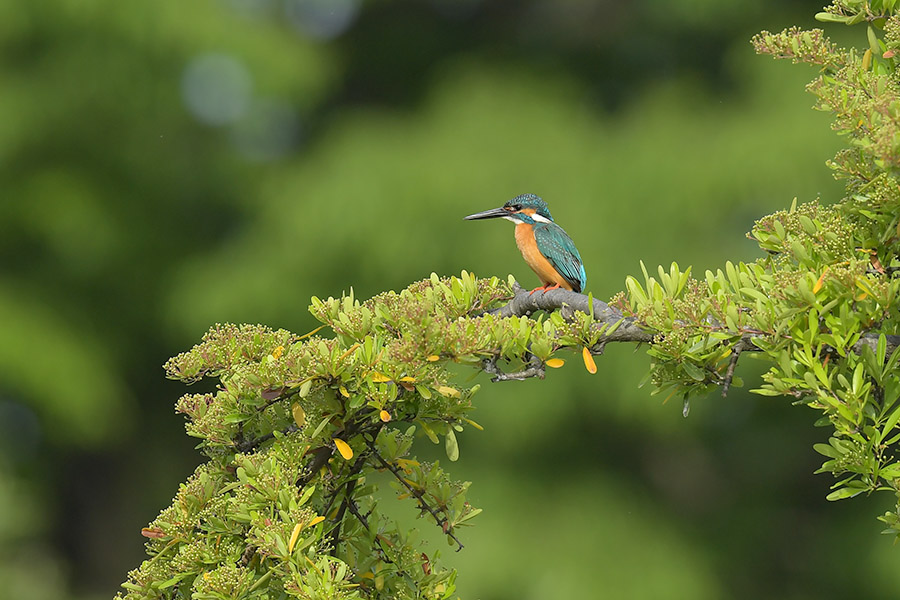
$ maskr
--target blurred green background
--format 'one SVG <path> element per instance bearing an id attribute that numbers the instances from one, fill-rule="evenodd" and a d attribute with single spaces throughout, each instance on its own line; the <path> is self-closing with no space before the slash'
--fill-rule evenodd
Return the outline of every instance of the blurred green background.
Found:
<path id="1" fill-rule="evenodd" d="M 191 345 L 216 321 L 259 322 L 304 333 L 315 326 L 306 309 L 310 295 L 337 295 L 353 286 L 359 298 L 465 268 L 482 276 L 514 274 L 525 284 L 537 283 L 517 253 L 508 224 L 463 222 L 462 215 L 498 206 L 519 192 L 539 193 L 578 244 L 587 266 L 589 292 L 606 299 L 622 287 L 625 275 L 674 260 L 700 274 L 730 260 L 753 260 L 759 252 L 744 236 L 755 218 L 799 200 L 841 197 L 824 163 L 841 144 L 802 88 L 815 72 L 753 55 L 748 39 L 761 28 L 810 27 L 823 0 L 488 1 L 484 0 L 213 0 L 177 1 L 16 0 L 0 3 L 0 579 L 4 598 L 107 599 L 144 556 L 140 528 L 158 514 L 200 459 L 172 408 L 183 387 L 164 379 L 160 364 Z M 464 535 L 465 551 L 444 550 L 444 560 L 460 569 L 459 592 L 464 599 L 623 598 L 897 598 L 900 556 L 875 519 L 894 499 L 873 497 L 827 504 L 829 478 L 812 474 L 821 461 L 810 445 L 825 438 L 808 409 L 739 391 L 694 402 L 687 420 L 680 406 L 637 388 L 648 359 L 631 347 L 614 347 L 598 360 L 599 373 L 589 376 L 576 355 L 545 380 L 482 385 L 476 417 L 486 431 L 466 430 L 454 476 L 475 482 L 469 497 L 486 511 Z M 846 43 L 864 43 L 864 31 L 836 29 Z M 746 360 L 739 372 L 752 383 L 761 368 Z M 444 547 L 427 521 L 417 526 Z M 439 456 L 424 439 L 420 451 Z"/>

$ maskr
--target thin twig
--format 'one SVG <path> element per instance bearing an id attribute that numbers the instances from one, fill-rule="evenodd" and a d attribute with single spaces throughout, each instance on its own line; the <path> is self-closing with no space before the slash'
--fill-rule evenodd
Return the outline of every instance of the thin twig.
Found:
<path id="1" fill-rule="evenodd" d="M 332 555 L 336 555 L 344 515 L 347 509 L 348 505 L 352 500 L 352 495 L 358 480 L 357 476 L 361 471 L 368 457 L 367 453 L 361 453 L 357 459 L 350 468 L 348 475 L 350 479 L 344 486 L 340 486 L 333 493 L 322 513 L 327 514 L 330 510 L 332 505 L 342 487 L 344 488 L 344 497 L 337 514 L 333 520 L 335 524 L 333 528 L 327 535 L 333 545 L 332 550 Z"/>
<path id="2" fill-rule="evenodd" d="M 722 398 L 726 397 L 731 386 L 734 374 L 740 355 L 745 349 L 749 349 L 752 345 L 748 336 L 744 336 L 733 347 L 730 361 L 725 373 L 722 394 Z"/>
<path id="3" fill-rule="evenodd" d="M 425 501 L 423 492 L 413 486 L 402 476 L 397 468 L 382 457 L 372 443 L 370 447 L 372 451 L 372 455 L 379 461 L 382 466 L 390 471 L 395 477 L 409 492 L 418 501 L 420 510 L 428 512 L 434 519 L 436 523 L 446 535 L 455 541 L 458 546 L 457 551 L 461 550 L 464 547 L 460 540 L 452 533 L 452 529 L 447 518 Z"/>
<path id="4" fill-rule="evenodd" d="M 275 432 L 270 432 L 252 440 L 249 440 L 233 444 L 233 448 L 238 452 L 243 453 L 253 450 L 263 443 L 275 437 Z M 292 424 L 279 432 L 284 435 L 287 435 L 299 430 L 299 428 L 296 424 Z"/>
<path id="5" fill-rule="evenodd" d="M 305 472 L 297 481 L 295 485 L 299 489 L 306 487 L 320 469 L 326 464 L 333 454 L 335 450 L 334 445 L 330 445 L 320 447 L 314 451 L 315 456 L 307 467 Z"/>

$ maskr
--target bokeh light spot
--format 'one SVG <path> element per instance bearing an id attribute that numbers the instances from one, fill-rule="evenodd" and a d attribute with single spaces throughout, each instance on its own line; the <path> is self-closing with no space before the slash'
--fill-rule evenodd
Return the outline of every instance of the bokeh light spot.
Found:
<path id="1" fill-rule="evenodd" d="M 232 123 L 241 117 L 247 110 L 250 100 L 252 85 L 251 77 L 245 66 L 233 57 L 223 54 L 210 53 L 197 56 L 190 61 L 184 70 L 181 83 L 183 99 L 187 107 L 198 120 L 213 125 L 222 125 Z"/>

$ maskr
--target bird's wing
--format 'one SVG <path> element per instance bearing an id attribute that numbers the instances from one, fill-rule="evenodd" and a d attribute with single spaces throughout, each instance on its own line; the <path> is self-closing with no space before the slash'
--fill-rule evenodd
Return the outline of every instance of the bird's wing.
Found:
<path id="1" fill-rule="evenodd" d="M 575 291 L 582 291 L 586 283 L 586 275 L 581 257 L 574 243 L 562 228 L 554 223 L 542 223 L 534 227 L 534 234 L 537 246 L 542 255 L 546 257 L 566 281 L 570 283 Z"/>

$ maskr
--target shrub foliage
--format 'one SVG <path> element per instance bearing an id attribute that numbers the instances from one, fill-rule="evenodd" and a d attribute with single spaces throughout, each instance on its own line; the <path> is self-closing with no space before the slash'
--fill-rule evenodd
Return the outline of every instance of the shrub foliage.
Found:
<path id="1" fill-rule="evenodd" d="M 864 49 L 838 49 L 821 30 L 763 32 L 752 39 L 757 52 L 819 66 L 820 73 L 808 87 L 849 144 L 828 164 L 846 184 L 846 197 L 831 206 L 809 200 L 758 220 L 749 235 L 762 249 L 754 263 L 731 263 L 698 279 L 676 265 L 626 279 L 626 289 L 608 304 L 563 289 L 530 296 L 508 280 L 433 276 L 398 293 L 387 292 L 361 303 L 352 296 L 311 301 L 310 311 L 324 326 L 305 336 L 259 326 L 216 325 L 197 346 L 166 363 L 167 376 L 188 383 L 214 379 L 215 390 L 184 395 L 176 405 L 208 460 L 180 487 L 174 501 L 143 532 L 150 558 L 130 574 L 120 598 L 450 598 L 457 573 L 441 566 L 440 555 L 382 512 L 376 481 L 388 480 L 398 500 L 415 504 L 422 517 L 441 529 L 452 549 L 462 548 L 460 532 L 480 511 L 466 501 L 467 482 L 454 481 L 439 462 L 418 461 L 412 447 L 418 437 L 443 445 L 449 462 L 459 457 L 456 433 L 471 425 L 472 400 L 479 387 L 458 384 L 463 367 L 485 370 L 497 380 L 543 377 L 546 368 L 561 365 L 560 352 L 577 350 L 589 371 L 608 341 L 648 342 L 654 390 L 688 401 L 693 397 L 743 384 L 734 372 L 740 356 L 764 360 L 769 368 L 754 393 L 785 397 L 819 412 L 817 425 L 829 430 L 829 440 L 814 447 L 826 459 L 820 471 L 835 474 L 831 501 L 885 489 L 900 498 L 900 390 L 897 307 L 900 229 L 900 17 L 896 1 L 837 1 L 817 16 L 823 21 L 865 25 L 867 33 Z M 881 517 L 889 534 L 900 535 L 900 503 Z"/>

